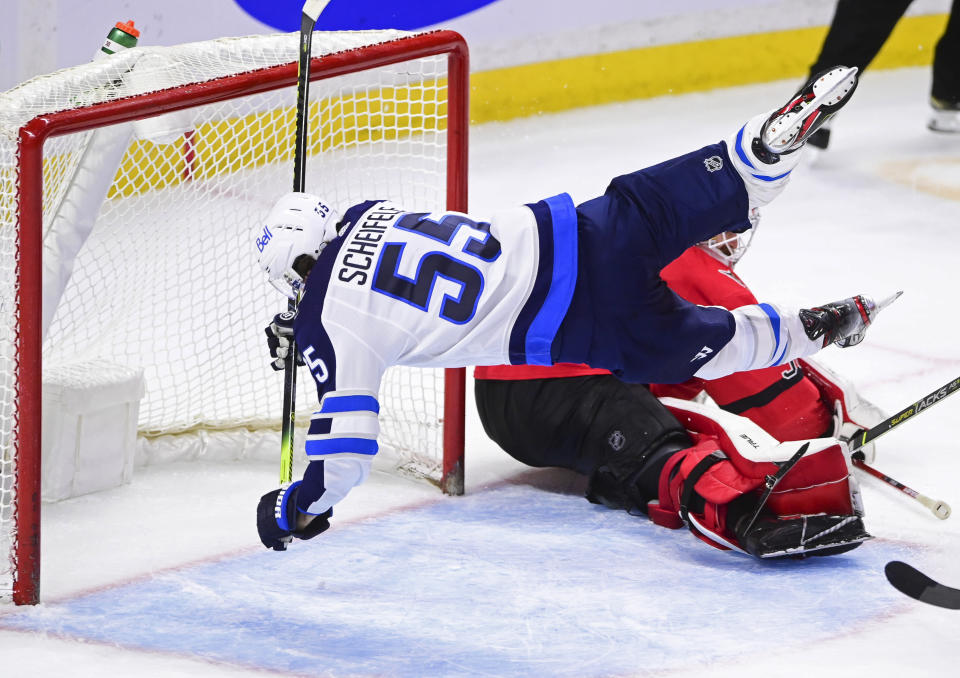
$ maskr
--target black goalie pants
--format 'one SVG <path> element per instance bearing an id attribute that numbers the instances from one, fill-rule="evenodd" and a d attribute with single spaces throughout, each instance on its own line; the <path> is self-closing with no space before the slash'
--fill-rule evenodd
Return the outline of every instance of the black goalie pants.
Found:
<path id="1" fill-rule="evenodd" d="M 686 431 L 649 391 L 645 385 L 623 383 L 611 374 L 589 376 L 523 380 L 475 380 L 475 393 L 478 412 L 487 435 L 517 460 L 534 467 L 560 467 L 591 475 L 600 466 L 634 459 L 638 467 L 650 453 L 667 445 L 684 447 L 690 444 Z"/>

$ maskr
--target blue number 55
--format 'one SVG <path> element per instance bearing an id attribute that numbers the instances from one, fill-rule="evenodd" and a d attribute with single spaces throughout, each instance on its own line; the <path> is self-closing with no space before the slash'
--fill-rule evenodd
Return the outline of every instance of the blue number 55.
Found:
<path id="1" fill-rule="evenodd" d="M 460 288 L 458 295 L 445 294 L 438 315 L 443 319 L 456 324 L 465 324 L 473 318 L 484 286 L 483 275 L 477 267 L 447 252 L 433 251 L 422 254 L 413 279 L 398 274 L 405 243 L 386 243 L 375 270 L 372 288 L 376 291 L 409 304 L 427 312 L 437 278 L 442 278 L 458 284 Z M 471 235 L 460 251 L 465 255 L 487 262 L 495 261 L 501 254 L 500 242 L 490 234 L 490 224 L 471 220 L 463 215 L 448 214 L 437 220 L 429 219 L 427 214 L 406 214 L 397 221 L 397 227 L 437 241 L 450 247 L 460 228 L 465 227 L 481 232 L 483 236 Z"/>

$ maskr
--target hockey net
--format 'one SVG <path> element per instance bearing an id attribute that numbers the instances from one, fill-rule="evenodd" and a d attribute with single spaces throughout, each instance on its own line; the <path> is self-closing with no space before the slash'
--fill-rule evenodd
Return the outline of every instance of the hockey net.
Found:
<path id="1" fill-rule="evenodd" d="M 266 364 L 263 328 L 287 303 L 265 280 L 256 263 L 253 233 L 275 199 L 291 188 L 294 139 L 298 34 L 225 39 L 166 48 L 138 48 L 32 80 L 0 95 L 0 592 L 23 604 L 38 600 L 41 372 L 97 381 L 98 364 L 142 369 L 145 391 L 139 407 L 138 443 L 146 452 L 217 447 L 214 439 L 243 457 L 265 446 L 278 458 L 283 379 Z M 388 198 L 413 210 L 466 209 L 467 53 L 463 39 L 451 32 L 368 31 L 313 34 L 306 187 L 341 208 L 371 198 Z M 400 467 L 435 481 L 449 493 L 462 493 L 463 371 L 390 368 L 381 393 L 381 447 Z M 307 423 L 317 401 L 312 378 L 301 369 L 296 407 L 298 423 Z M 295 438 L 301 459 L 305 429 L 298 428 Z"/>

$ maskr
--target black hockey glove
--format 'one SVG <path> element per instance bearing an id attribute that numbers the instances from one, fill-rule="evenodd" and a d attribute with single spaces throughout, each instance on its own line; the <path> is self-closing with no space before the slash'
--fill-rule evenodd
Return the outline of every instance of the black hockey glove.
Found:
<path id="1" fill-rule="evenodd" d="M 807 336 L 812 340 L 823 337 L 823 347 L 833 343 L 841 347 L 848 347 L 858 344 L 863 340 L 867 328 L 873 321 L 879 312 L 898 298 L 903 292 L 898 292 L 877 303 L 861 295 L 810 309 L 800 309 L 799 315 Z"/>
<path id="2" fill-rule="evenodd" d="M 259 537 L 266 548 L 283 552 L 294 537 L 304 540 L 313 538 L 329 528 L 329 519 L 332 515 L 332 509 L 328 509 L 325 513 L 318 515 L 302 530 L 296 530 L 298 512 L 296 506 L 297 495 L 302 481 L 297 481 L 287 487 L 271 491 L 261 497 L 257 509 L 257 526 Z"/>
<path id="3" fill-rule="evenodd" d="M 270 325 L 265 328 L 268 346 L 272 360 L 270 364 L 274 371 L 284 371 L 285 362 L 294 339 L 294 330 L 293 326 L 295 313 L 287 311 L 276 315 Z M 296 357 L 296 363 L 299 367 L 305 364 L 298 350 Z"/>
<path id="4" fill-rule="evenodd" d="M 844 348 L 860 343 L 864 337 L 866 328 L 872 320 L 867 306 L 874 306 L 872 301 L 859 295 L 838 302 L 834 302 L 810 309 L 800 309 L 799 315 L 807 335 L 812 341 L 823 336 L 823 347 L 835 343 Z"/>

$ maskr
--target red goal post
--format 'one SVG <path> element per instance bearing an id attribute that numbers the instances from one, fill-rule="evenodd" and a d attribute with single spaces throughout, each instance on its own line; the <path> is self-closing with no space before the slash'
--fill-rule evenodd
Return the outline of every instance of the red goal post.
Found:
<path id="1" fill-rule="evenodd" d="M 278 99 L 276 112 L 261 102 L 221 115 L 215 109 L 284 91 L 293 96 L 297 80 L 296 35 L 291 35 L 293 59 L 201 81 L 170 84 L 158 90 L 89 103 L 75 96 L 78 105 L 38 113 L 20 126 L 16 142 L 14 170 L 0 177 L 0 189 L 13 188 L 13 198 L 0 203 L 0 262 L 13 257 L 12 272 L 0 270 L 0 293 L 5 275 L 14 294 L 0 318 L 0 437 L 0 532 L 0 559 L 9 559 L 12 599 L 19 605 L 39 602 L 40 556 L 42 364 L 48 351 L 60 349 L 49 333 L 63 331 L 60 315 L 48 319 L 43 315 L 45 235 L 50 228 L 50 181 L 73 181 L 68 171 L 58 171 L 56 158 L 80 155 L 84 152 L 50 150 L 51 141 L 117 125 L 188 112 L 190 129 L 169 143 L 150 146 L 151 140 L 133 142 L 126 151 L 107 200 L 134 201 L 110 216 L 120 222 L 141 225 L 139 216 L 170 209 L 172 216 L 160 215 L 158 224 L 175 226 L 208 203 L 233 199 L 245 203 L 243 215 L 261 214 L 265 203 L 281 194 L 258 174 L 275 165 L 288 168 L 279 185 L 290 184 L 293 126 L 286 132 L 287 98 Z M 469 68 L 467 47 L 461 36 L 448 30 L 417 34 L 363 34 L 362 44 L 343 49 L 326 48 L 325 33 L 316 33 L 310 79 L 316 83 L 366 73 L 337 91 L 311 88 L 311 131 L 307 184 L 332 201 L 357 198 L 352 185 L 332 197 L 327 189 L 342 179 L 369 192 L 367 198 L 387 197 L 403 201 L 383 179 L 419 173 L 439 176 L 441 195 L 448 209 L 467 211 L 467 181 Z M 463 491 L 464 409 L 465 370 L 448 369 L 433 399 L 442 400 L 440 419 L 442 454 L 437 482 L 446 493 L 459 494 Z M 190 433 L 208 425 L 214 430 L 279 426 L 280 397 L 266 404 L 275 410 L 275 422 L 260 413 L 229 423 L 219 419 L 174 424 L 173 433 Z M 284 146 L 286 133 L 291 147 L 242 165 L 252 148 Z M 134 240 L 134 249 L 153 250 L 155 244 L 142 241 L 160 227 L 150 226 Z M 414 203 L 433 200 L 419 179 L 411 191 Z M 145 420 L 141 410 L 141 432 L 156 438 L 167 434 Z M 417 399 L 420 386 L 406 383 L 398 399 Z M 327 186 L 311 177 L 310 166 L 329 172 Z M 430 417 L 418 403 L 412 415 L 414 427 Z M 85 77 L 84 66 L 47 76 L 53 81 L 75 70 L 77 79 Z M 234 386 L 227 385 L 212 402 L 232 400 Z M 215 130 L 223 136 L 215 142 L 203 141 L 201 130 Z M 379 151 L 357 150 L 362 145 L 383 147 L 384 160 L 370 160 Z M 243 141 L 230 141 L 238 126 L 251 127 Z M 420 60 L 433 64 L 418 76 L 409 65 Z M 62 292 L 64 305 L 74 300 L 72 280 Z M 104 285 L 115 275 L 112 266 L 128 254 L 111 258 Z M 315 395 L 305 387 L 298 400 L 314 405 Z M 219 295 L 223 281 L 206 284 L 209 294 Z M 443 155 L 435 168 L 422 149 Z M 362 166 L 354 179 L 343 179 L 354 163 Z M 263 128 L 276 127 L 278 139 L 265 139 Z M 125 304 L 123 299 L 100 298 L 98 305 Z M 282 310 L 282 298 L 276 295 L 271 301 L 275 312 Z M 86 265 L 78 262 L 75 276 L 88 276 Z M 270 319 L 260 313 L 256 333 Z M 0 591 L 2 595 L 5 562 L 0 562 Z M 178 75 L 171 66 L 158 81 Z M 8 92 L 20 94 L 34 80 Z M 158 159 L 145 170 L 144 156 Z M 262 187 L 265 193 L 253 199 L 249 193 Z M 154 203 L 142 202 L 151 194 L 161 195 Z M 230 180 L 211 179 L 222 171 Z M 238 383 L 255 380 L 244 374 Z M 233 215 L 223 221 L 242 221 Z"/>

